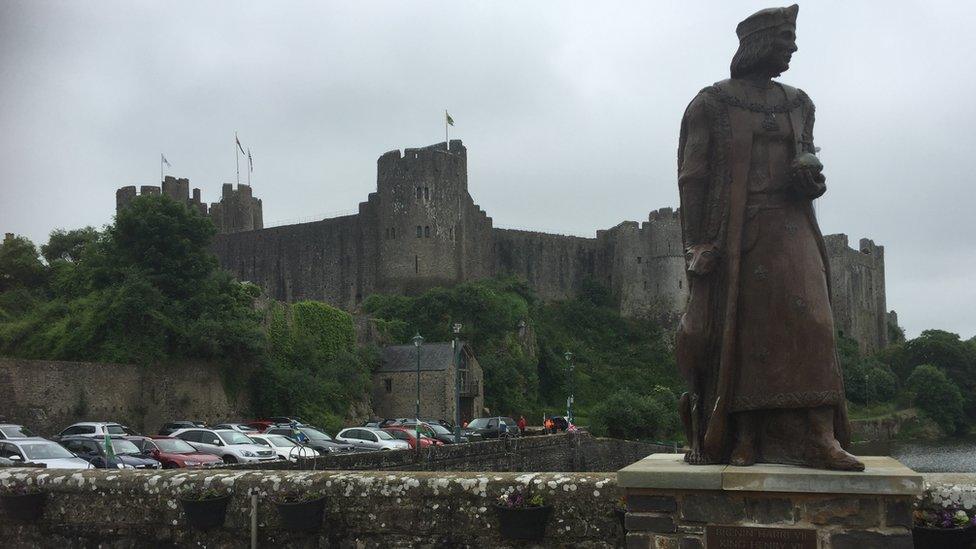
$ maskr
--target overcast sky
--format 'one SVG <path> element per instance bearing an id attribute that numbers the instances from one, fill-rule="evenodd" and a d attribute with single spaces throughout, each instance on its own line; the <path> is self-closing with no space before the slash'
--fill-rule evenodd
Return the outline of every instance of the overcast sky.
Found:
<path id="1" fill-rule="evenodd" d="M 769 2 L 286 2 L 57 2 L 4 0 L 0 5 L 0 231 L 22 234 L 41 244 L 52 229 L 107 224 L 114 212 L 114 191 L 122 185 L 158 184 L 160 152 L 173 164 L 169 174 L 189 178 L 208 202 L 219 198 L 221 182 L 235 182 L 234 130 L 254 154 L 253 192 L 263 200 L 265 225 L 350 212 L 375 188 L 375 159 L 387 150 L 432 144 L 444 139 L 443 110 L 448 108 L 456 123 L 451 133 L 468 147 L 470 193 L 498 226 L 589 236 L 624 220 L 644 220 L 651 209 L 677 205 L 675 152 L 681 112 L 699 89 L 727 76 L 736 23 Z M 828 180 L 828 193 L 817 204 L 824 233 L 846 232 L 853 242 L 865 236 L 886 247 L 888 307 L 897 311 L 910 336 L 929 327 L 976 335 L 976 231 L 974 190 L 976 57 L 970 36 L 976 22 L 975 2 L 802 2 L 797 29 L 799 49 L 782 81 L 803 88 L 817 104 L 816 137 Z"/>

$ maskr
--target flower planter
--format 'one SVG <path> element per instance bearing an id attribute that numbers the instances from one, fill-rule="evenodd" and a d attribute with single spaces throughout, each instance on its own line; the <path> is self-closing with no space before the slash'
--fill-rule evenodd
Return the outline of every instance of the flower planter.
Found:
<path id="1" fill-rule="evenodd" d="M 180 499 L 186 519 L 188 525 L 197 529 L 204 529 L 217 528 L 223 526 L 227 505 L 230 499 L 231 495 L 221 496 L 222 497 L 203 499 Z"/>
<path id="2" fill-rule="evenodd" d="M 976 527 L 972 526 L 968 526 L 959 528 L 936 528 L 920 526 L 914 526 L 913 531 L 914 548 L 919 549 L 969 549 L 972 545 L 974 538 L 976 538 Z"/>
<path id="3" fill-rule="evenodd" d="M 282 502 L 276 504 L 282 526 L 286 529 L 292 531 L 312 531 L 317 530 L 321 527 L 324 511 L 325 497 L 320 497 L 314 500 L 295 502 Z"/>
<path id="4" fill-rule="evenodd" d="M 499 530 L 502 537 L 506 539 L 539 540 L 544 539 L 546 526 L 552 511 L 552 505 L 533 507 L 510 508 L 498 505 L 494 506 L 500 525 Z"/>
<path id="5" fill-rule="evenodd" d="M 7 515 L 14 519 L 24 521 L 36 521 L 42 517 L 46 500 L 46 493 L 40 492 L 26 494 L 14 495 L 13 494 L 0 496 Z"/>

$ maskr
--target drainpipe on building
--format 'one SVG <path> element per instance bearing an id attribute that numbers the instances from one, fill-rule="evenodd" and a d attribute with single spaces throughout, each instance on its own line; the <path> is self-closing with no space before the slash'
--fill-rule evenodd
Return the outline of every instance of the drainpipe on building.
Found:
<path id="1" fill-rule="evenodd" d="M 454 335 L 453 346 L 453 358 L 455 373 L 455 415 L 454 413 L 455 426 L 454 430 L 455 436 L 455 443 L 459 444 L 461 440 L 461 424 L 460 401 L 461 384 L 460 367 L 460 352 L 459 337 L 462 327 L 462 323 L 453 323 L 453 330 Z"/>

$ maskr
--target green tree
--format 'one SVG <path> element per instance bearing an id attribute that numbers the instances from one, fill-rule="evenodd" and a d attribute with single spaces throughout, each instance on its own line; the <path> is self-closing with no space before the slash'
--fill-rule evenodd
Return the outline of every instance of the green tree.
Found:
<path id="1" fill-rule="evenodd" d="M 71 230 L 57 229 L 50 234 L 48 243 L 41 246 L 41 253 L 45 260 L 50 264 L 60 261 L 75 262 L 81 259 L 83 252 L 100 238 L 100 233 L 92 227 L 84 227 L 86 228 Z"/>
<path id="2" fill-rule="evenodd" d="M 30 289 L 35 288 L 43 284 L 45 279 L 45 269 L 39 257 L 36 247 L 29 239 L 19 236 L 4 240 L 0 246 L 0 292 L 4 292 L 17 287 Z"/>
<path id="3" fill-rule="evenodd" d="M 956 334 L 940 330 L 925 330 L 918 337 L 901 344 L 891 346 L 879 355 L 880 360 L 890 365 L 900 379 L 905 380 L 912 374 L 917 366 L 924 364 L 935 366 L 946 374 L 962 391 L 965 415 L 970 419 L 976 419 L 976 346 L 964 341 Z"/>
<path id="4" fill-rule="evenodd" d="M 963 414 L 963 398 L 958 387 L 938 368 L 926 363 L 915 368 L 907 382 L 908 387 L 912 394 L 914 403 L 924 414 L 932 419 L 947 434 L 953 434 L 959 432 L 967 423 Z"/>
<path id="5" fill-rule="evenodd" d="M 185 358 L 197 358 L 237 363 L 254 361 L 262 349 L 259 318 L 253 308 L 254 288 L 238 283 L 218 268 L 209 246 L 215 230 L 212 223 L 196 210 L 163 196 L 141 196 L 117 214 L 116 221 L 101 234 L 85 228 L 79 231 L 55 231 L 45 250 L 51 261 L 50 280 L 45 296 L 20 314 L 7 318 L 0 326 L 0 353 L 20 357 L 146 363 Z"/>

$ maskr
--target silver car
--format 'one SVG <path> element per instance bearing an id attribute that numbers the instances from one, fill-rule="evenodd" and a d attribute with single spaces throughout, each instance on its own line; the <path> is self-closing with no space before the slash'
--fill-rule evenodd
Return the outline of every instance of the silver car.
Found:
<path id="1" fill-rule="evenodd" d="M 201 452 L 221 457 L 227 463 L 236 463 L 273 461 L 277 459 L 277 453 L 268 447 L 256 445 L 251 439 L 242 433 L 231 430 L 192 429 L 188 428 L 175 431 L 170 436 L 182 439 Z"/>
<path id="2" fill-rule="evenodd" d="M 78 457 L 57 443 L 38 437 L 24 438 L 0 440 L 0 457 L 5 458 L 16 464 L 34 463 L 43 464 L 48 468 L 69 469 L 86 469 L 92 467 L 87 461 Z"/>
<path id="3" fill-rule="evenodd" d="M 375 428 L 358 427 L 344 429 L 335 436 L 335 441 L 351 444 L 358 448 L 377 450 L 386 450 L 409 449 L 410 447 L 408 442 L 396 439 L 386 432 Z"/>

